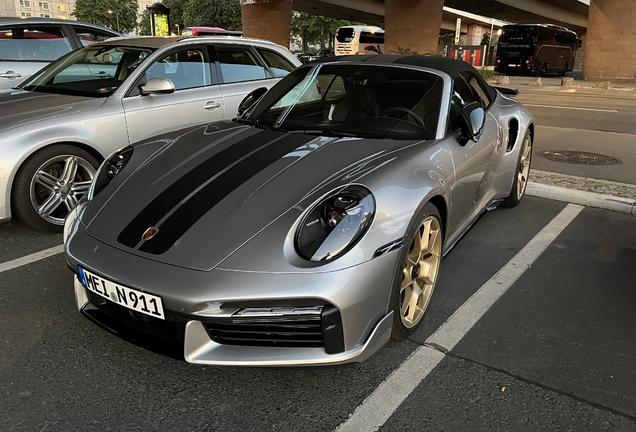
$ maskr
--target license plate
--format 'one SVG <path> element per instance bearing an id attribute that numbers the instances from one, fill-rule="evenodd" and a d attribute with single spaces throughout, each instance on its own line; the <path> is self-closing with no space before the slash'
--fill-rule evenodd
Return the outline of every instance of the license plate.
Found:
<path id="1" fill-rule="evenodd" d="M 138 312 L 161 319 L 165 319 L 161 298 L 147 293 L 120 285 L 96 275 L 78 266 L 80 281 L 85 288 L 119 305 Z"/>
<path id="2" fill-rule="evenodd" d="M 520 65 L 514 64 L 510 64 L 507 66 L 512 67 L 517 67 Z"/>

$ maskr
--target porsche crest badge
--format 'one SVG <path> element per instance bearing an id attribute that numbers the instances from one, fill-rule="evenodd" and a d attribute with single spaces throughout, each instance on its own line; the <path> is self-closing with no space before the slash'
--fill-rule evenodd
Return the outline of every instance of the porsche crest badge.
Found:
<path id="1" fill-rule="evenodd" d="M 159 229 L 154 227 L 149 227 L 144 233 L 142 237 L 143 242 L 144 241 L 147 241 L 153 238 L 159 231 Z"/>

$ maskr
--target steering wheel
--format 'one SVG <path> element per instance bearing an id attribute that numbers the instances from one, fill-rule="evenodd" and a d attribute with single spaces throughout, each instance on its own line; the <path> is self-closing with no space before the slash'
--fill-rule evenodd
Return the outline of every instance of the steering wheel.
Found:
<path id="1" fill-rule="evenodd" d="M 406 115 L 403 120 L 411 119 L 414 121 L 411 121 L 424 129 L 426 129 L 425 123 L 421 117 L 411 110 L 405 107 L 395 106 L 397 107 L 391 107 L 386 109 L 379 115 L 382 117 L 389 117 L 389 113 L 396 112 L 405 113 Z"/>

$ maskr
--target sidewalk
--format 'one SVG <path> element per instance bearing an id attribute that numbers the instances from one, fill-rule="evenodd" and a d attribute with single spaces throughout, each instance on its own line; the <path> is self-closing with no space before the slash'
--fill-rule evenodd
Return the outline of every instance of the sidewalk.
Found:
<path id="1" fill-rule="evenodd" d="M 623 213 L 636 214 L 636 185 L 615 182 L 548 172 L 531 169 L 528 183 L 527 194 L 536 196 L 611 210 Z"/>
<path id="2" fill-rule="evenodd" d="M 517 89 L 521 92 L 539 92 L 562 93 L 611 98 L 636 98 L 636 84 L 628 84 L 622 83 L 610 84 L 608 88 L 598 88 L 599 82 L 586 81 L 579 79 L 575 79 L 572 86 L 566 87 L 561 85 L 562 77 L 552 76 L 540 77 L 541 85 L 530 85 L 531 82 L 536 82 L 539 77 L 517 76 L 508 76 L 509 84 L 499 84 L 497 79 L 487 81 L 491 85 Z M 505 76 L 497 74 L 496 78 L 501 78 Z"/>

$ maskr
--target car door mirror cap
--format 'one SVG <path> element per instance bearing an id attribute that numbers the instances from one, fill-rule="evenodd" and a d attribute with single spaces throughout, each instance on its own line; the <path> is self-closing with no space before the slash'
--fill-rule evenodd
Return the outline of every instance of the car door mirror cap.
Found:
<path id="1" fill-rule="evenodd" d="M 478 102 L 473 102 L 462 108 L 459 115 L 459 122 L 462 135 L 465 139 L 470 140 L 477 141 L 482 134 L 485 122 L 485 112 L 482 106 Z"/>
<path id="2" fill-rule="evenodd" d="M 261 87 L 254 90 L 247 94 L 241 102 L 238 107 L 238 115 L 239 117 L 245 113 L 249 109 L 259 100 L 263 97 L 263 95 L 269 90 L 265 87 Z"/>
<path id="3" fill-rule="evenodd" d="M 140 86 L 140 94 L 146 96 L 146 95 L 161 94 L 169 94 L 175 92 L 175 87 L 172 81 L 166 78 L 156 77 L 149 79 L 145 85 Z"/>

